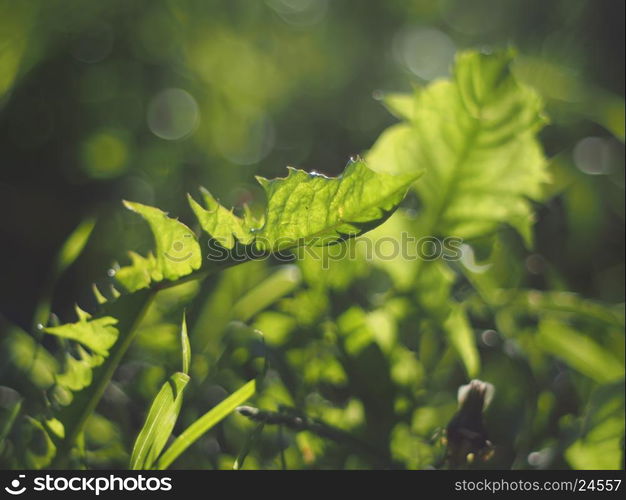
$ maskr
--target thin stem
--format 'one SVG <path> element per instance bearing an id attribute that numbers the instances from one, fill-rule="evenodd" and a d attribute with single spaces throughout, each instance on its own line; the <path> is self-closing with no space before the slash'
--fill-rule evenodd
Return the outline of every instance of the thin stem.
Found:
<path id="1" fill-rule="evenodd" d="M 330 425 L 320 420 L 311 418 L 299 413 L 292 409 L 288 412 L 279 412 L 265 411 L 249 406 L 243 406 L 236 409 L 240 414 L 256 422 L 262 422 L 268 425 L 274 425 L 285 426 L 298 432 L 303 431 L 308 431 L 318 435 L 318 436 L 351 446 L 366 454 L 376 458 L 389 465 L 394 465 L 389 463 L 389 459 L 379 450 L 367 443 L 362 441 L 346 431 Z"/>
<path id="2" fill-rule="evenodd" d="M 161 470 L 167 469 L 183 452 L 209 430 L 230 414 L 235 408 L 253 396 L 256 391 L 256 381 L 252 380 L 243 386 L 198 419 L 182 432 L 167 450 L 161 456 L 157 462 L 155 468 Z"/>

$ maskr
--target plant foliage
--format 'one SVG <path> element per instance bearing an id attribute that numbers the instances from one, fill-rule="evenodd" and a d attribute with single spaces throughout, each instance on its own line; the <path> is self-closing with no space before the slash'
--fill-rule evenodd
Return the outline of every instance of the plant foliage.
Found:
<path id="1" fill-rule="evenodd" d="M 337 178 L 289 167 L 286 178 L 257 178 L 266 199 L 263 209 L 245 208 L 241 214 L 221 204 L 207 189 L 201 189 L 201 201 L 187 197 L 196 221 L 186 225 L 158 208 L 127 200 L 123 204 L 149 225 L 155 247 L 145 255 L 129 252 L 130 264 L 113 268 L 105 285 L 93 288 L 98 310 L 89 314 L 77 306 L 75 322 L 46 324 L 37 342 L 17 327 L 8 324 L 1 351 L 15 377 L 7 378 L 9 388 L 22 376 L 21 392 L 1 393 L 0 451 L 23 449 L 11 466 L 34 468 L 124 464 L 136 470 L 196 465 L 223 467 L 259 466 L 308 467 L 394 467 L 421 468 L 446 466 L 446 449 L 435 436 L 455 413 L 457 404 L 451 386 L 479 376 L 496 386 L 496 396 L 485 417 L 503 422 L 493 436 L 497 465 L 526 466 L 525 457 L 539 449 L 547 466 L 619 468 L 623 458 L 624 315 L 621 309 L 559 290 L 532 289 L 518 258 L 533 250 L 536 207 L 548 199 L 551 175 L 537 134 L 547 122 L 539 93 L 513 76 L 513 50 L 485 54 L 471 50 L 458 54 L 451 78 L 436 81 L 409 94 L 388 94 L 382 101 L 401 122 L 386 129 L 362 158 L 352 159 Z M 457 258 L 371 257 L 358 243 L 368 242 L 375 248 L 404 234 L 416 240 L 458 241 Z M 575 393 L 584 409 L 566 417 L 557 413 L 555 395 L 547 388 L 535 393 L 526 388 L 531 375 L 544 388 L 557 379 Z M 133 395 L 135 381 L 152 400 L 140 399 L 143 426 L 123 442 L 120 428 L 138 428 L 115 416 Z M 94 227 L 89 219 L 71 236 L 60 255 L 63 270 L 79 255 Z M 211 431 L 218 424 L 224 452 L 208 464 L 204 451 L 220 448 Z M 252 398 L 258 408 L 228 419 L 235 409 Z M 253 258 L 290 255 L 296 266 Z M 496 377 L 506 365 L 509 381 Z M 36 315 L 50 308 L 47 297 Z M 351 258 L 335 258 L 345 251 Z"/>

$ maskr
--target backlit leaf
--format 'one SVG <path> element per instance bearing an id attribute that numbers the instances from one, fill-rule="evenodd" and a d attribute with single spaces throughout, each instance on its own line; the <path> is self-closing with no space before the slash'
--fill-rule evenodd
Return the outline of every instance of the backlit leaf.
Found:
<path id="1" fill-rule="evenodd" d="M 78 322 L 65 324 L 58 326 L 45 328 L 44 332 L 60 337 L 75 340 L 95 352 L 102 355 L 107 355 L 109 349 L 115 342 L 119 333 L 115 326 L 119 321 L 113 317 L 107 316 L 94 319 L 90 319 L 88 315 L 80 318 Z"/>
<path id="2" fill-rule="evenodd" d="M 185 430 L 163 454 L 159 460 L 156 467 L 158 469 L 166 469 L 173 461 L 206 432 L 217 424 L 255 394 L 256 390 L 256 381 L 252 380 L 243 386 L 198 419 Z"/>
<path id="3" fill-rule="evenodd" d="M 182 403 L 184 390 L 189 380 L 189 376 L 178 371 L 164 384 L 155 398 L 147 415 L 145 423 L 136 440 L 130 462 L 130 468 L 135 470 L 140 469 L 150 469 L 160 454 L 168 439 L 175 425 Z"/>
<path id="4" fill-rule="evenodd" d="M 323 246 L 364 233 L 385 221 L 399 205 L 411 183 L 421 175 L 421 171 L 414 171 L 397 175 L 376 172 L 367 167 L 362 160 L 351 161 L 341 175 L 334 178 L 289 167 L 287 177 L 274 179 L 257 178 L 268 198 L 263 224 L 259 227 L 251 227 L 251 222 L 237 217 L 216 202 L 210 194 L 204 192 L 205 209 L 191 199 L 192 206 L 204 229 L 225 248 L 229 249 L 233 247 L 235 239 L 246 244 L 254 242 L 258 249 L 273 252 L 304 245 Z"/>

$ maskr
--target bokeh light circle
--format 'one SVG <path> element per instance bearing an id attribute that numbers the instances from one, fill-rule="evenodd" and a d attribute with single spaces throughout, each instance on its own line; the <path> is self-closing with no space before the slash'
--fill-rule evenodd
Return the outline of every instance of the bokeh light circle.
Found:
<path id="1" fill-rule="evenodd" d="M 152 133 L 158 137 L 167 140 L 179 140 L 191 134 L 196 128 L 199 122 L 200 116 L 198 105 L 195 99 L 185 90 L 178 88 L 168 88 L 157 94 L 152 100 L 149 105 L 147 113 L 147 124 Z"/>
<path id="2" fill-rule="evenodd" d="M 402 31 L 395 37 L 393 50 L 395 58 L 412 73 L 421 78 L 429 81 L 448 74 L 454 58 L 456 48 L 450 37 L 441 31 L 434 28 L 421 27 Z"/>

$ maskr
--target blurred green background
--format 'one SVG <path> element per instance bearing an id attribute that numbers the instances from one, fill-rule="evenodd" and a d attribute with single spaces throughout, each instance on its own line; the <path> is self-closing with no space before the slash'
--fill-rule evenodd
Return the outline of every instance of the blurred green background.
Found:
<path id="1" fill-rule="evenodd" d="M 519 255 L 525 285 L 541 290 L 569 291 L 590 299 L 618 305 L 624 301 L 624 1 L 614 0 L 473 0 L 407 1 L 288 0 L 244 1 L 178 0 L 109 0 L 94 2 L 75 0 L 0 0 L 0 231 L 2 263 L 0 302 L 3 320 L 30 332 L 33 315 L 56 254 L 71 231 L 88 216 L 96 218 L 96 227 L 85 251 L 56 284 L 52 309 L 62 320 L 70 320 L 74 302 L 92 308 L 91 283 L 100 280 L 113 261 L 126 262 L 126 249 L 145 251 L 150 247 L 150 235 L 140 221 L 123 211 L 121 198 L 151 204 L 189 221 L 193 220 L 184 195 L 205 186 L 227 206 L 262 205 L 265 199 L 253 175 L 283 176 L 287 165 L 337 175 L 350 157 L 368 149 L 383 130 L 396 121 L 375 98 L 380 91 L 407 91 L 449 74 L 456 52 L 466 48 L 490 49 L 514 45 L 519 51 L 514 74 L 543 94 L 551 124 L 540 134 L 554 179 L 552 196 L 537 209 L 536 250 Z M 190 315 L 215 360 L 223 350 L 232 350 L 230 371 L 198 387 L 183 420 L 189 423 L 254 370 L 246 347 L 253 336 L 243 325 L 227 323 L 231 319 L 252 320 L 271 337 L 285 404 L 317 408 L 320 416 L 344 428 L 361 425 L 365 388 L 385 394 L 387 379 L 356 380 L 333 360 L 325 327 L 318 295 L 301 291 L 299 273 L 293 268 L 279 269 L 277 304 L 252 317 L 240 302 L 234 312 L 226 311 L 239 297 L 267 278 L 269 263 L 251 263 L 229 271 L 220 282 L 187 289 L 163 298 L 163 316 L 123 365 L 99 417 L 90 421 L 94 449 L 105 450 L 91 458 L 91 466 L 121 466 L 153 395 L 177 358 L 175 326 L 185 294 L 199 297 Z M 502 339 L 490 340 L 489 333 L 480 348 L 501 398 L 493 411 L 494 441 L 505 449 L 493 466 L 579 466 L 562 453 L 572 443 L 567 420 L 584 417 L 587 399 L 576 396 L 579 389 L 558 362 L 539 377 L 529 366 L 533 364 Z M 465 381 L 451 361 L 448 368 L 406 376 L 438 379 L 428 390 L 419 383 L 395 409 L 421 401 L 423 413 L 405 419 L 416 434 L 427 435 L 454 412 L 456 387 Z M 336 467 L 371 465 L 304 434 L 275 436 L 270 431 L 249 464 L 274 467 L 283 440 L 301 454 L 288 457 L 291 463 Z M 230 460 L 244 440 L 243 421 L 226 424 L 195 446 L 180 467 L 220 467 Z M 331 310 L 368 302 L 355 290 L 338 288 L 326 295 Z M 543 410 L 512 428 L 504 424 L 520 415 L 526 397 Z M 407 441 L 400 430 L 381 420 L 378 441 Z M 389 278 L 369 275 L 366 288 L 374 293 L 385 289 Z M 395 327 L 407 336 L 413 320 L 405 317 Z M 408 467 L 427 466 L 430 458 L 404 460 Z M 609 345 L 623 350 L 623 340 L 614 330 Z M 441 353 L 424 339 L 405 342 Z M 529 434 L 522 447 L 513 445 L 522 429 Z M 13 386 L 11 376 L 4 373 L 1 385 Z M 309 318 L 288 312 L 312 311 Z M 217 367 L 195 366 L 206 374 Z M 374 356 L 369 363 L 391 362 Z M 381 314 L 372 321 L 390 321 Z"/>

